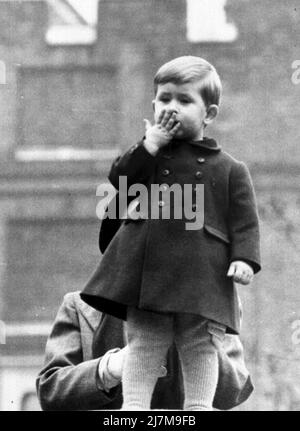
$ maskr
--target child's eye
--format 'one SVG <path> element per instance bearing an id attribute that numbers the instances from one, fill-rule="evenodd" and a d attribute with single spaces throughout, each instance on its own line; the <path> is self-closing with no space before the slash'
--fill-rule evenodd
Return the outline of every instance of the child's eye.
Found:
<path id="1" fill-rule="evenodd" d="M 170 99 L 166 97 L 163 97 L 159 99 L 160 101 L 164 103 L 168 103 L 170 100 Z"/>
<path id="2" fill-rule="evenodd" d="M 190 99 L 181 99 L 181 103 L 184 104 L 188 104 L 192 102 Z"/>

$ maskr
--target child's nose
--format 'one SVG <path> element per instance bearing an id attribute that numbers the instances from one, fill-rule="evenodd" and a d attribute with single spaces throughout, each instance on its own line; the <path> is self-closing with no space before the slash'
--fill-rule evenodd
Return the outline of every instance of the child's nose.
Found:
<path id="1" fill-rule="evenodd" d="M 168 105 L 168 110 L 172 112 L 173 113 L 178 114 L 179 112 L 177 105 L 173 103 L 170 103 L 169 107 Z"/>

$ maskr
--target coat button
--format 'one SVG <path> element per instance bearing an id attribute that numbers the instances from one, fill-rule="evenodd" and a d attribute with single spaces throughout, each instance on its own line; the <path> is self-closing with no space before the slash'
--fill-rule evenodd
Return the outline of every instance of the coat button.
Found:
<path id="1" fill-rule="evenodd" d="M 200 164 L 205 162 L 205 158 L 199 157 L 198 159 L 197 157 L 197 162 L 200 163 Z"/>
<path id="2" fill-rule="evenodd" d="M 165 169 L 162 171 L 162 175 L 167 176 L 170 174 L 170 170 L 169 169 Z"/>
<path id="3" fill-rule="evenodd" d="M 163 157 L 165 159 L 169 159 L 173 158 L 173 156 L 168 154 L 163 154 L 162 158 Z"/>
<path id="4" fill-rule="evenodd" d="M 165 204 L 165 202 L 161 200 L 159 201 L 158 202 L 159 207 L 163 207 Z"/>
<path id="5" fill-rule="evenodd" d="M 195 211 L 197 210 L 197 204 L 192 204 L 192 210 Z"/>
<path id="6" fill-rule="evenodd" d="M 203 174 L 201 171 L 197 171 L 195 174 L 195 177 L 199 179 L 202 178 Z"/>

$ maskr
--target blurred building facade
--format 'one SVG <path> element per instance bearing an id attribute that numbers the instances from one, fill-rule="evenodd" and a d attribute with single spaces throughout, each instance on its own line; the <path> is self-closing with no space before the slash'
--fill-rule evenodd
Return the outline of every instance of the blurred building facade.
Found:
<path id="1" fill-rule="evenodd" d="M 185 0 L 100 0 L 95 21 L 91 23 L 66 1 L 0 1 L 0 56 L 2 75 L 0 82 L 0 257 L 0 318 L 3 328 L 0 347 L 0 410 L 35 408 L 34 379 L 42 364 L 46 337 L 65 292 L 81 289 L 101 257 L 97 248 L 97 236 L 100 223 L 96 216 L 96 187 L 105 181 L 112 158 L 143 136 L 143 118 L 151 119 L 152 81 L 154 73 L 162 63 L 176 56 L 189 54 L 202 56 L 214 64 L 220 73 L 225 89 L 219 118 L 208 134 L 217 138 L 225 150 L 248 164 L 255 184 L 261 219 L 263 268 L 251 287 L 239 287 L 244 307 L 243 339 L 256 390 L 243 409 L 295 410 L 300 408 L 300 338 L 296 334 L 300 324 L 300 249 L 299 184 L 300 150 L 297 140 L 300 133 L 300 90 L 294 62 L 300 58 L 299 45 L 300 9 L 293 0 L 220 0 L 219 5 L 233 29 L 226 37 L 187 40 L 187 5 Z"/>

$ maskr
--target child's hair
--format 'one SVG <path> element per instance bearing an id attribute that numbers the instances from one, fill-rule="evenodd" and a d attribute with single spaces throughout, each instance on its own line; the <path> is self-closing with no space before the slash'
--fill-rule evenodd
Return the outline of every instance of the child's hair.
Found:
<path id="1" fill-rule="evenodd" d="M 199 81 L 199 88 L 201 96 L 207 108 L 212 104 L 220 105 L 222 86 L 220 78 L 215 68 L 208 62 L 201 57 L 191 56 L 183 56 L 174 59 L 161 66 L 154 77 L 154 90 L 156 95 L 159 84 L 165 84 L 170 82 L 179 85 L 191 82 Z"/>

